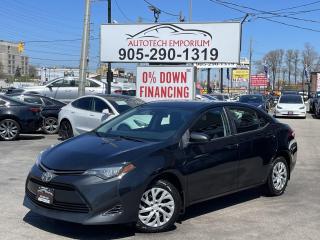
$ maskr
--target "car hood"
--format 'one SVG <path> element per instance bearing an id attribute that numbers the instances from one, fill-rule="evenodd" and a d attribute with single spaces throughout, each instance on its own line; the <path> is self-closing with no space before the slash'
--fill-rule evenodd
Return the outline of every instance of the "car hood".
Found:
<path id="1" fill-rule="evenodd" d="M 305 104 L 289 104 L 279 103 L 276 105 L 280 107 L 284 110 L 288 110 L 286 109 L 291 110 L 299 110 L 299 108 L 305 106 Z"/>
<path id="2" fill-rule="evenodd" d="M 112 164 L 126 162 L 130 162 L 134 160 L 159 149 L 163 146 L 163 142 L 138 141 L 121 138 L 106 138 L 100 137 L 93 133 L 87 133 L 71 139 L 49 149 L 42 154 L 41 163 L 46 167 L 53 170 L 62 171 L 83 171 L 94 168 L 104 167 Z"/>

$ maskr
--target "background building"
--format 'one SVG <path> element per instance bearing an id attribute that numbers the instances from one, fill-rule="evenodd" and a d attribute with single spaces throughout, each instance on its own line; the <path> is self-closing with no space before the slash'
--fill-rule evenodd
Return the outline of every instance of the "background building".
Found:
<path id="1" fill-rule="evenodd" d="M 9 42 L 1 40 L 0 41 L 0 62 L 2 73 L 2 74 L 12 76 L 16 75 L 20 75 L 24 76 L 29 74 L 29 59 L 28 57 L 21 54 L 18 50 L 18 48 L 19 44 L 17 43 Z"/>
<path id="2" fill-rule="evenodd" d="M 79 77 L 79 68 L 75 68 L 53 67 L 42 67 L 36 69 L 37 71 L 37 76 L 41 77 L 40 78 L 40 81 L 43 83 L 50 81 L 57 78 L 70 76 L 75 77 Z"/>

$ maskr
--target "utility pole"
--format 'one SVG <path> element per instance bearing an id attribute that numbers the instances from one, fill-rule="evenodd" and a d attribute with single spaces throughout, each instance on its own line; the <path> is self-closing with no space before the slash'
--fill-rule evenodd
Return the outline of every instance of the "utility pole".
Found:
<path id="1" fill-rule="evenodd" d="M 193 21 L 192 20 L 192 0 L 189 0 L 189 22 Z"/>
<path id="2" fill-rule="evenodd" d="M 220 91 L 222 94 L 224 89 L 223 86 L 223 68 L 220 68 Z"/>
<path id="3" fill-rule="evenodd" d="M 111 94 L 111 84 L 113 80 L 113 74 L 111 68 L 111 62 L 108 62 L 107 75 L 107 93 L 110 94 Z M 111 21 L 111 0 L 108 0 L 108 22 L 110 25 Z"/>
<path id="4" fill-rule="evenodd" d="M 208 68 L 207 71 L 207 94 L 210 94 L 212 91 L 210 84 L 210 68 Z"/>
<path id="5" fill-rule="evenodd" d="M 249 52 L 250 50 L 249 55 L 249 75 L 248 88 L 248 92 L 250 95 L 251 91 L 251 78 L 252 62 L 252 51 L 253 53 L 252 46 L 252 38 L 250 38 L 250 48 Z"/>
<path id="6" fill-rule="evenodd" d="M 85 0 L 85 9 L 84 22 L 83 31 L 82 44 L 81 53 L 79 77 L 80 80 L 78 90 L 78 96 L 82 96 L 85 95 L 85 87 L 86 75 L 88 64 L 87 60 L 88 58 L 89 39 L 90 29 L 89 31 L 90 25 L 90 4 L 91 0 Z"/>

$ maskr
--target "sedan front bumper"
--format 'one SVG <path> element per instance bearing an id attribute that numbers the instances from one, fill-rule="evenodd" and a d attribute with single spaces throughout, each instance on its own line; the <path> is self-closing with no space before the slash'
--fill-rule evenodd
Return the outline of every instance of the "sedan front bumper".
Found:
<path id="1" fill-rule="evenodd" d="M 140 199 L 144 190 L 144 186 L 137 187 L 132 184 L 124 178 L 111 181 L 106 181 L 94 176 L 74 175 L 58 175 L 49 183 L 44 183 L 41 179 L 42 171 L 35 165 L 29 175 L 26 184 L 26 193 L 23 204 L 25 206 L 34 212 L 47 217 L 60 220 L 88 225 L 111 224 L 127 223 L 136 221 L 139 207 Z M 37 190 L 40 187 L 51 188 L 54 192 L 53 202 L 50 204 L 39 202 L 37 198 Z M 138 177 L 136 179 L 142 179 Z"/>

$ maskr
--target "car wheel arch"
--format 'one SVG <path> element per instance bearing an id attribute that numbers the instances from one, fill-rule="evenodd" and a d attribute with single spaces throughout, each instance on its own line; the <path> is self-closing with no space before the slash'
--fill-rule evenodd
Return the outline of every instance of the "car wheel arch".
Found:
<path id="1" fill-rule="evenodd" d="M 10 115 L 6 114 L 7 115 L 3 115 L 0 119 L 0 121 L 2 121 L 8 119 L 16 121 L 19 127 L 20 130 L 21 128 L 20 119 L 18 117 L 14 115 Z"/>
<path id="2" fill-rule="evenodd" d="M 175 186 L 175 187 L 178 191 L 180 195 L 182 204 L 182 210 L 181 208 L 182 213 L 184 212 L 186 205 L 187 207 L 186 196 L 186 189 L 184 181 L 182 180 L 182 176 L 178 176 L 181 175 L 173 171 L 166 171 L 153 176 L 153 177 L 149 182 L 147 185 L 146 189 L 147 189 L 153 185 L 156 182 L 160 180 L 165 180 L 169 182 L 173 185 Z"/>
<path id="3" fill-rule="evenodd" d="M 291 160 L 290 153 L 288 151 L 284 150 L 280 151 L 279 150 L 273 159 L 274 160 L 270 163 L 273 164 L 275 160 L 279 157 L 283 157 L 286 161 L 288 168 L 288 178 L 290 181 L 291 171 Z"/>

